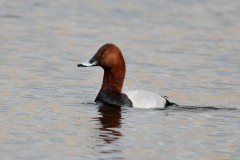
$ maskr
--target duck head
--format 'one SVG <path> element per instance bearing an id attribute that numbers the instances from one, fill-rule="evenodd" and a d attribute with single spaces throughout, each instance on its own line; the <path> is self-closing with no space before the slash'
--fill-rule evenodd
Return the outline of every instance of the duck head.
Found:
<path id="1" fill-rule="evenodd" d="M 84 67 L 99 66 L 103 68 L 104 70 L 115 69 L 124 69 L 125 71 L 125 62 L 122 54 L 119 48 L 115 45 L 111 43 L 106 43 L 108 44 L 105 44 L 101 47 L 99 48 L 97 52 L 89 61 L 90 62 L 82 63 L 78 64 L 78 67 Z"/>

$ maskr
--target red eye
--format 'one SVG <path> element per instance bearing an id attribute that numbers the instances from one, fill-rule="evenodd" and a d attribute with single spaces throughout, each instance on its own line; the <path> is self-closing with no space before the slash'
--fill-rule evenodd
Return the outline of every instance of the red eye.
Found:
<path id="1" fill-rule="evenodd" d="M 105 56 L 109 53 L 108 51 L 104 51 L 102 56 L 104 57 Z"/>

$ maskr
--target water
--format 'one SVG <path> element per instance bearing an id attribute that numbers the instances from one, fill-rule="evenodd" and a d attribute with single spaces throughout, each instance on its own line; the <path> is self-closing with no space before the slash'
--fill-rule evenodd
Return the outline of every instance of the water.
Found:
<path id="1" fill-rule="evenodd" d="M 0 91 L 0 154 L 1 160 L 15 159 L 140 159 L 178 159 L 182 160 L 191 159 L 238 159 L 240 151 L 240 109 L 239 105 L 240 93 L 240 1 L 229 0 L 195 1 L 188 0 L 178 1 L 89 1 L 65 0 L 51 1 L 42 0 L 37 1 L 25 0 L 20 2 L 16 0 L 9 1 L 1 0 L 0 5 Z M 123 89 L 140 89 L 149 90 L 168 97 L 171 101 L 184 106 L 180 109 L 172 108 L 165 110 L 142 109 L 132 108 L 111 108 L 104 106 L 98 106 L 92 103 L 100 87 L 103 73 L 102 68 L 77 68 L 77 63 L 89 60 L 99 47 L 107 42 L 113 42 L 121 48 L 127 64 L 127 74 Z M 208 108 L 202 106 L 213 106 Z"/>

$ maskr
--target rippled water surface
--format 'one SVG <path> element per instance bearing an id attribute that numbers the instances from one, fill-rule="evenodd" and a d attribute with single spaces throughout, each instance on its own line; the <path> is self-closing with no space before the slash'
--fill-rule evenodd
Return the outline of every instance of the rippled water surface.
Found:
<path id="1" fill-rule="evenodd" d="M 190 160 L 215 159 L 230 160 L 239 159 L 240 147 L 240 108 L 239 104 L 240 92 L 240 1 L 234 0 L 227 0 L 195 1 L 191 0 L 173 1 L 164 0 L 160 1 L 98 1 L 58 0 L 54 1 L 40 0 L 9 1 L 0 0 L 0 138 L 0 160 L 17 159 L 31 160 L 36 159 L 132 159 L 171 159 Z M 153 91 L 162 95 L 168 96 L 170 100 L 183 106 L 181 108 L 172 108 L 164 110 L 129 108 L 116 108 L 95 105 L 93 101 L 101 85 L 103 70 L 99 68 L 76 68 L 79 62 L 89 60 L 99 47 L 107 42 L 113 42 L 121 48 L 127 64 L 127 71 L 124 90 L 133 89 L 141 89 Z"/>

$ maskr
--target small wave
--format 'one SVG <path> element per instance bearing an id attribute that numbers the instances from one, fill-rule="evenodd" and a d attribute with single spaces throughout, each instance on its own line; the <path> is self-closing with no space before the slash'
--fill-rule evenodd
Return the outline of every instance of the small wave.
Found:
<path id="1" fill-rule="evenodd" d="M 12 19 L 21 19 L 22 17 L 18 15 L 6 14 L 4 15 L 0 15 L 1 18 Z"/>
<path id="2" fill-rule="evenodd" d="M 88 106 L 88 104 L 92 105 L 96 105 L 96 103 L 91 101 L 92 102 L 89 101 L 85 101 L 87 102 L 81 102 L 81 104 L 87 104 Z"/>
<path id="3" fill-rule="evenodd" d="M 229 111 L 235 110 L 238 110 L 238 108 L 221 107 L 209 106 L 189 106 L 177 105 L 173 105 L 166 108 L 160 110 L 165 110 L 180 111 L 187 111 L 196 112 L 211 111 L 222 110 L 220 111 L 224 110 Z"/>

